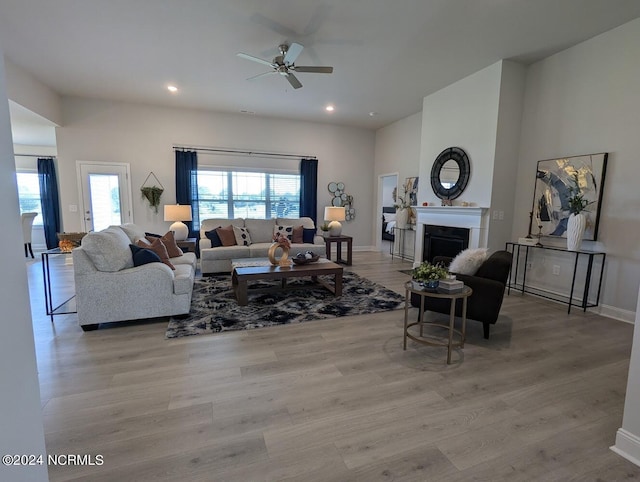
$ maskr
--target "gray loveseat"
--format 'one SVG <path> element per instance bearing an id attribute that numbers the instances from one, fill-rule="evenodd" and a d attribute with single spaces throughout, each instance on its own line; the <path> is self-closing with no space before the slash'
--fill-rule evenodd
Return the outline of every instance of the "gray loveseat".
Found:
<path id="1" fill-rule="evenodd" d="M 313 243 L 292 244 L 289 255 L 294 256 L 299 252 L 312 251 L 316 254 L 324 256 L 325 250 L 324 238 L 314 233 L 316 228 L 312 219 L 308 217 L 300 218 L 248 219 L 239 218 L 235 219 L 206 219 L 201 222 L 199 245 L 201 269 L 203 274 L 222 272 L 230 273 L 231 269 L 231 259 L 246 258 L 267 257 L 269 247 L 271 246 L 276 226 L 302 227 L 308 230 L 313 230 Z M 252 243 L 248 246 L 240 245 L 211 247 L 211 240 L 207 237 L 206 233 L 218 227 L 226 227 L 230 225 L 247 228 Z"/>
<path id="2" fill-rule="evenodd" d="M 197 260 L 194 253 L 185 252 L 182 256 L 170 258 L 175 270 L 163 263 L 155 262 L 134 267 L 130 245 L 145 237 L 144 231 L 133 223 L 120 226 L 112 226 L 102 231 L 89 233 L 83 239 L 80 247 L 72 250 L 78 319 L 83 331 L 95 329 L 102 323 L 186 314 L 190 311 L 191 300 Z"/>

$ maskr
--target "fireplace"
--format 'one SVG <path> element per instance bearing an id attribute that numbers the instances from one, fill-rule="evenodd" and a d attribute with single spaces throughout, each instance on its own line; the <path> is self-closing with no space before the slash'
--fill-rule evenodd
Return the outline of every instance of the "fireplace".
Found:
<path id="1" fill-rule="evenodd" d="M 439 256 L 455 257 L 461 251 L 468 248 L 469 242 L 469 229 L 456 227 L 429 225 L 425 225 L 424 230 L 423 251 L 422 260 L 432 262 L 434 257 Z"/>
<path id="2" fill-rule="evenodd" d="M 424 256 L 424 245 L 426 240 L 425 231 L 425 227 L 428 225 L 453 228 L 462 228 L 467 230 L 467 241 L 465 247 L 474 248 L 487 247 L 488 227 L 489 218 L 488 220 L 489 209 L 484 207 L 440 206 L 418 206 L 414 208 L 417 213 L 417 218 L 415 244 L 414 267 L 419 265 Z M 459 246 L 453 248 L 453 250 L 458 250 Z"/>

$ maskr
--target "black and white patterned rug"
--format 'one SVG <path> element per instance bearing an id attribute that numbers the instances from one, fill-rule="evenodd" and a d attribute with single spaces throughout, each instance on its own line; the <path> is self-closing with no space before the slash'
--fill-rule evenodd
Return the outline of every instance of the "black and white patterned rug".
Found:
<path id="1" fill-rule="evenodd" d="M 317 320 L 394 310 L 403 306 L 404 296 L 351 272 L 343 272 L 343 292 L 341 297 L 334 297 L 327 289 L 320 286 L 310 287 L 312 280 L 304 278 L 289 280 L 287 291 L 277 291 L 265 293 L 249 293 L 249 302 L 247 306 L 239 306 L 232 290 L 229 275 L 199 278 L 195 280 L 190 314 L 184 318 L 171 317 L 166 334 L 166 338 L 258 328 Z M 267 282 L 249 283 L 249 289 L 274 286 Z M 307 287 L 295 290 L 295 286 Z"/>

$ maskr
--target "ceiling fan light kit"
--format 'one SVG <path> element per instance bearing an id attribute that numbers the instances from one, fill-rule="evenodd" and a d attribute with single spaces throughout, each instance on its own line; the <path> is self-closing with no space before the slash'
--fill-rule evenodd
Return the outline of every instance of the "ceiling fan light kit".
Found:
<path id="1" fill-rule="evenodd" d="M 276 73 L 285 77 L 294 89 L 302 88 L 302 84 L 294 74 L 294 72 L 305 73 L 325 73 L 329 74 L 333 72 L 333 67 L 327 66 L 296 66 L 295 62 L 302 51 L 304 47 L 295 42 L 290 45 L 284 44 L 279 45 L 280 55 L 276 56 L 272 62 L 244 53 L 238 53 L 237 56 L 241 58 L 259 63 L 271 67 L 271 71 L 265 72 L 249 78 L 247 80 L 252 81 L 265 76 Z"/>

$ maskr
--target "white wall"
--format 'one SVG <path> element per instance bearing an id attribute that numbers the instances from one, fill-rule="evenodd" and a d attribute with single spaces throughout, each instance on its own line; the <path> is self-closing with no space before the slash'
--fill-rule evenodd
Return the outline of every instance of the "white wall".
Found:
<path id="1" fill-rule="evenodd" d="M 519 145 L 525 83 L 526 68 L 520 64 L 508 61 L 502 61 L 498 115 L 491 197 L 491 211 L 489 223 L 488 246 L 493 250 L 504 249 L 506 242 L 512 240 L 511 233 L 514 216 L 515 179 L 517 174 Z"/>
<path id="2" fill-rule="evenodd" d="M 0 465 L 0 480 L 15 481 L 47 481 L 46 456 L 32 326 L 25 264 L 22 257 L 23 247 L 13 153 L 8 104 L 5 82 L 3 55 L 0 49 L 0 202 L 4 207 L 4 222 L 6 226 L 14 226 L 15 229 L 6 229 L 3 235 L 3 248 L 0 252 L 0 258 L 3 268 L 11 276 L 5 279 L 0 290 L 0 305 L 2 309 L 2 336 L 0 340 L 0 385 L 2 392 L 0 399 L 0 454 L 42 454 L 46 464 L 27 467 L 20 467 Z"/>
<path id="3" fill-rule="evenodd" d="M 640 410 L 637 408 L 640 407 L 640 292 L 636 311 L 636 315 L 633 338 L 633 343 L 631 355 L 622 426 L 617 432 L 615 446 L 611 449 L 634 463 L 640 466 Z"/>
<path id="4" fill-rule="evenodd" d="M 499 100 L 501 80 L 502 63 L 498 62 L 439 91 L 424 98 L 423 104 L 419 179 L 427 181 L 419 184 L 418 203 L 427 202 L 440 205 L 440 201 L 434 194 L 429 181 L 433 163 L 440 152 L 446 148 L 454 146 L 462 148 L 469 156 L 471 168 L 471 175 L 468 186 L 456 202 L 466 201 L 481 207 L 490 207 L 491 201 Z"/>
<path id="5" fill-rule="evenodd" d="M 600 249 L 608 253 L 601 300 L 603 313 L 633 321 L 640 278 L 640 196 L 637 191 L 640 175 L 640 136 L 637 131 L 640 121 L 640 18 L 532 65 L 527 72 L 515 202 L 515 219 L 512 232 L 514 238 L 526 234 L 533 193 L 535 171 L 537 160 L 609 151 L 609 161 L 605 181 L 600 225 L 597 243 L 584 242 L 582 247 Z M 539 276 L 548 276 L 551 262 L 537 268 Z M 562 265 L 562 273 L 570 273 L 571 266 Z"/>
<path id="6" fill-rule="evenodd" d="M 60 125 L 62 117 L 60 99 L 59 95 L 47 86 L 39 81 L 19 66 L 6 59 L 6 72 L 7 92 L 8 98 L 29 110 L 38 114 L 56 124 Z"/>
<path id="7" fill-rule="evenodd" d="M 131 163 L 134 221 L 147 230 L 158 231 L 166 230 L 169 225 L 162 220 L 162 208 L 158 215 L 142 201 L 138 190 L 152 170 L 165 188 L 161 204 L 175 204 L 175 159 L 172 145 L 222 147 L 296 154 L 314 155 L 318 157 L 318 222 L 322 221 L 324 206 L 330 205 L 331 197 L 326 187 L 331 180 L 345 182 L 346 192 L 354 196 L 355 221 L 343 223 L 343 232 L 354 237 L 354 246 L 367 247 L 372 244 L 371 221 L 374 215 L 374 196 L 371 188 L 373 181 L 374 131 L 316 123 L 261 118 L 252 116 L 229 114 L 76 98 L 63 98 L 64 126 L 56 129 L 63 226 L 66 231 L 77 231 L 81 229 L 80 213 L 69 212 L 69 205 L 80 205 L 76 176 L 76 160 Z M 256 164 L 283 166 L 288 162 L 261 158 L 254 158 Z M 237 165 L 240 158 L 228 157 L 224 160 L 230 165 Z M 201 153 L 199 162 L 206 163 L 213 158 Z"/>
<path id="8" fill-rule="evenodd" d="M 376 213 L 380 213 L 383 205 L 391 205 L 382 200 L 381 193 L 377 191 L 383 188 L 378 182 L 378 177 L 385 174 L 398 173 L 398 194 L 402 194 L 401 187 L 407 177 L 417 177 L 419 172 L 420 140 L 421 132 L 422 114 L 419 112 L 395 122 L 376 131 L 375 138 L 375 158 L 374 175 L 372 179 L 372 185 L 376 191 L 377 207 Z M 372 225 L 372 235 L 376 241 L 376 245 L 379 249 L 381 244 L 380 235 L 382 227 L 381 217 L 377 215 Z M 428 179 L 419 179 L 419 188 L 425 182 L 429 183 Z"/>

